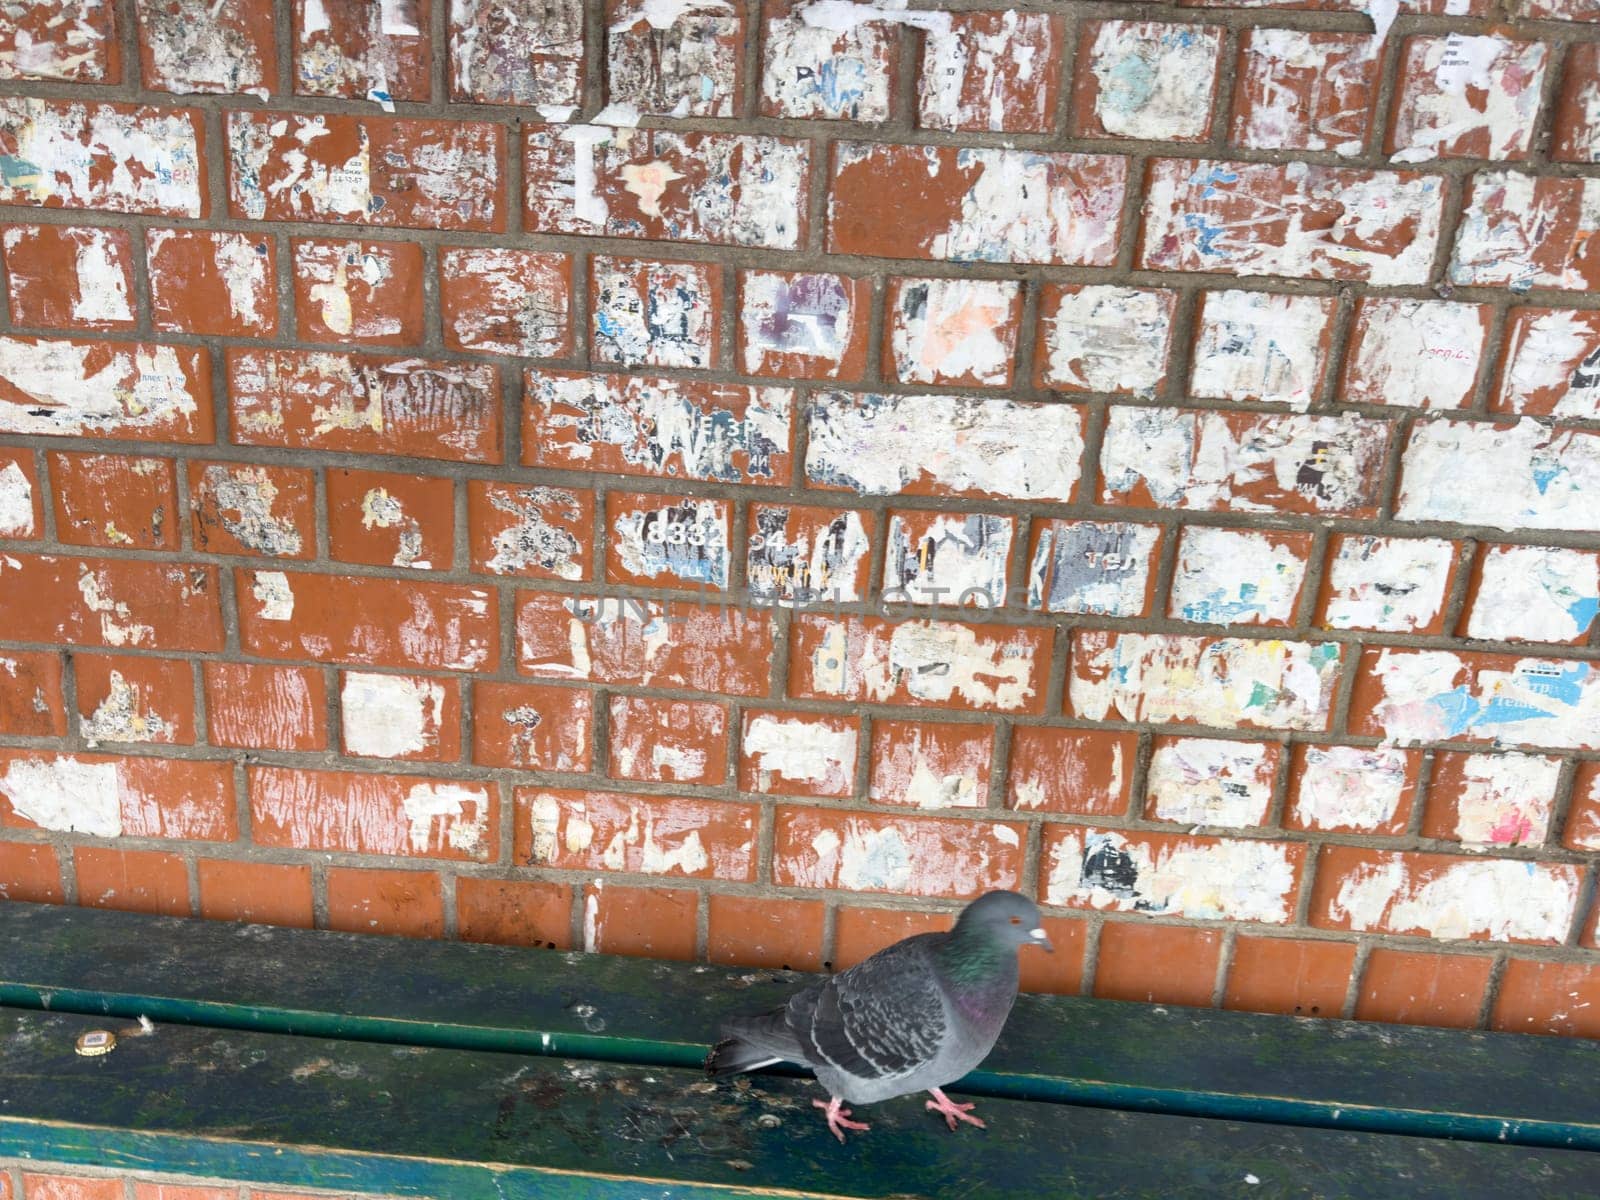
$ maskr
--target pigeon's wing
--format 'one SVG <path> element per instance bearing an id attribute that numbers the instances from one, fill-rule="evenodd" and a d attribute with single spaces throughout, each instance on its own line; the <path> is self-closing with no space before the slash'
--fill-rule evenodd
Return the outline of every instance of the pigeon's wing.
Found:
<path id="1" fill-rule="evenodd" d="M 948 1030 L 940 987 L 929 960 L 924 939 L 941 935 L 924 935 L 897 943 L 822 984 L 795 995 L 787 1005 L 787 1023 L 813 1065 L 827 1064 L 862 1079 L 892 1078 L 909 1073 L 935 1060 Z"/>

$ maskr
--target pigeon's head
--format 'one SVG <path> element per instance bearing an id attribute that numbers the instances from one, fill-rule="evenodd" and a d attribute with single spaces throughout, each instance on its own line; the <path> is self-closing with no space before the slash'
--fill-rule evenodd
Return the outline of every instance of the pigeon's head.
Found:
<path id="1" fill-rule="evenodd" d="M 1053 948 L 1042 926 L 1040 913 L 1034 903 L 1019 893 L 1008 891 L 991 891 L 971 903 L 958 917 L 958 928 L 980 932 L 1009 946 L 1036 945 L 1053 952 Z"/>

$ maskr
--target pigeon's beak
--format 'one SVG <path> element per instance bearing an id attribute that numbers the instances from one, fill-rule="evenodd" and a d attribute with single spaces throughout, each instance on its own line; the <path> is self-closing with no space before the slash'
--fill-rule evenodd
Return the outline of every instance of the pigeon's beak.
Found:
<path id="1" fill-rule="evenodd" d="M 1038 945 L 1048 952 L 1053 953 L 1054 948 L 1043 928 L 1039 927 L 1029 931 L 1029 937 L 1033 943 Z"/>

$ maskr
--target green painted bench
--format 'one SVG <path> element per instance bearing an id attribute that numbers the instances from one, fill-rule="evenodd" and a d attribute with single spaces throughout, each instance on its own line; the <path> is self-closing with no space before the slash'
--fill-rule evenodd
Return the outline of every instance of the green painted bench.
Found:
<path id="1" fill-rule="evenodd" d="M 776 1072 L 713 1085 L 698 1068 L 721 1013 L 776 1003 L 804 976 L 619 958 L 249 927 L 50 906 L 0 903 L 0 1156 L 214 1176 L 257 1183 L 449 1198 L 594 1197 L 661 1200 L 720 1196 L 1177 1198 L 1582 1196 L 1600 1194 L 1600 1046 L 1589 1042 L 1164 1008 L 1071 998 L 1024 997 L 991 1059 L 953 1090 L 980 1098 L 989 1129 L 950 1132 L 913 1097 L 861 1110 L 873 1129 L 840 1147 L 809 1105 L 816 1085 Z M 116 1050 L 98 1059 L 75 1053 L 77 1037 L 99 1027 L 120 1033 Z"/>

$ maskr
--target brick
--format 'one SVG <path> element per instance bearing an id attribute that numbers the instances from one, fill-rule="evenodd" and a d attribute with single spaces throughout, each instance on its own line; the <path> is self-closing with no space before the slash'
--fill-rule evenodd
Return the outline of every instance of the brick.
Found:
<path id="1" fill-rule="evenodd" d="M 72 850 L 80 905 L 163 916 L 192 916 L 187 875 L 183 860 L 175 855 L 152 851 L 122 850 L 79 845 Z"/>
<path id="2" fill-rule="evenodd" d="M 445 924 L 441 878 L 428 871 L 377 870 L 330 867 L 327 873 L 327 929 L 338 931 L 433 939 L 444 936 Z"/>
<path id="3" fill-rule="evenodd" d="M 716 368 L 723 303 L 721 269 L 713 264 L 595 256 L 590 260 L 591 356 L 595 362 L 687 368 Z"/>
<path id="4" fill-rule="evenodd" d="M 1144 507 L 1236 512 L 1278 512 L 1370 518 L 1377 515 L 1383 462 L 1393 427 L 1387 422 L 1352 416 L 1335 417 L 1294 414 L 1268 414 L 1115 406 L 1110 409 L 1101 450 L 1101 503 Z"/>
<path id="5" fill-rule="evenodd" d="M 918 123 L 921 128 L 969 132 L 1050 133 L 1059 92 L 1065 30 L 1061 16 L 1005 10 L 950 13 L 947 26 L 930 23 L 925 31 L 918 82 Z"/>
<path id="6" fill-rule="evenodd" d="M 740 365 L 746 374 L 789 378 L 859 380 L 865 371 L 872 288 L 872 280 L 825 273 L 740 270 L 738 275 Z"/>
<path id="7" fill-rule="evenodd" d="M 1511 310 L 1499 380 L 1490 407 L 1498 412 L 1600 420 L 1600 313 L 1588 311 L 1519 308 Z"/>
<path id="8" fill-rule="evenodd" d="M 705 0 L 665 10 L 644 0 L 607 0 L 605 7 L 608 102 L 630 105 L 642 113 L 680 117 L 735 117 L 741 106 L 746 15 L 732 6 Z"/>
<path id="9" fill-rule="evenodd" d="M 1600 21 L 1600 8 L 1595 7 L 1594 0 L 1511 0 L 1508 7 L 1512 15 L 1525 18 L 1571 21 Z"/>
<path id="10" fill-rule="evenodd" d="M 126 1193 L 122 1179 L 100 1178 L 23 1173 L 24 1200 L 122 1200 Z"/>
<path id="11" fill-rule="evenodd" d="M 446 345 L 452 349 L 539 358 L 563 358 L 572 351 L 571 304 L 573 269 L 571 256 L 554 252 L 492 247 L 444 248 L 440 253 L 440 301 Z"/>
<path id="12" fill-rule="evenodd" d="M 1015 281 L 964 279 L 896 279 L 889 286 L 884 358 L 899 382 L 976 386 L 1009 387 L 1012 381 L 1022 297 L 1021 285 Z"/>
<path id="13" fill-rule="evenodd" d="M 312 559 L 316 552 L 315 479 L 310 469 L 189 461 L 188 482 L 195 548 L 201 552 L 297 559 Z"/>
<path id="14" fill-rule="evenodd" d="M 1235 726 L 1315 731 L 1327 729 L 1330 706 L 1341 668 L 1342 648 L 1334 643 L 1200 637 L 1076 630 L 1069 658 L 1068 701 L 1073 714 L 1091 720 L 1115 719 L 1159 723 L 1194 723 L 1224 728 Z"/>
<path id="15" fill-rule="evenodd" d="M 49 452 L 48 459 L 58 537 L 65 542 L 78 545 L 146 549 L 177 549 L 179 544 L 174 464 L 171 459 L 60 452 Z"/>
<path id="16" fill-rule="evenodd" d="M 726 781 L 728 772 L 728 711 L 724 705 L 715 702 L 620 696 L 612 696 L 609 705 L 609 778 L 623 780 L 690 783 L 717 787 Z"/>
<path id="17" fill-rule="evenodd" d="M 1082 992 L 1087 944 L 1089 939 L 1089 922 L 1081 919 L 1046 916 L 1041 919 L 1041 924 L 1055 949 L 1053 953 L 1027 952 L 1019 956 L 1019 983 L 1022 991 L 1075 996 Z"/>
<path id="18" fill-rule="evenodd" d="M 561 108 L 581 104 L 584 44 L 582 3 L 578 0 L 453 0 L 449 8 L 450 100 Z"/>
<path id="19" fill-rule="evenodd" d="M 1593 715 L 1600 704 L 1600 666 L 1586 662 L 1392 648 L 1363 649 L 1351 703 L 1350 728 L 1353 733 L 1374 735 L 1403 744 L 1451 740 L 1590 749 L 1600 747 L 1600 726 Z"/>
<path id="20" fill-rule="evenodd" d="M 1047 282 L 1041 289 L 1035 385 L 1062 391 L 1154 395 L 1164 383 L 1176 294 L 1163 289 L 1137 289 L 1106 285 L 1066 285 Z"/>
<path id="21" fill-rule="evenodd" d="M 326 686 L 322 673 L 313 669 L 208 661 L 203 664 L 206 707 L 211 744 L 239 748 L 302 751 L 324 750 L 327 746 L 326 715 Z"/>
<path id="22" fill-rule="evenodd" d="M 178 651 L 220 651 L 224 640 L 216 569 L 208 566 L 182 566 L 124 559 L 99 559 L 8 553 L 0 565 L 6 572 L 6 586 L 0 590 L 0 625 L 14 641 Z"/>
<path id="23" fill-rule="evenodd" d="M 1202 919 L 1286 924 L 1293 919 L 1306 852 L 1303 843 L 1204 837 L 1047 825 L 1041 850 L 1041 897 L 1048 905 Z"/>
<path id="24" fill-rule="evenodd" d="M 1448 277 L 1455 284 L 1507 286 L 1516 291 L 1542 287 L 1591 293 L 1600 289 L 1600 254 L 1596 253 L 1600 224 L 1600 178 L 1539 178 L 1508 171 L 1482 171 L 1473 175 L 1462 220 L 1458 226 Z"/>
<path id="25" fill-rule="evenodd" d="M 0 339 L 0 433 L 51 436 L 91 436 L 112 439 L 208 443 L 214 439 L 209 354 L 204 348 L 143 343 L 107 343 L 13 337 Z"/>
<path id="26" fill-rule="evenodd" d="M 1561 759 L 1513 753 L 1477 754 L 1443 752 L 1435 756 L 1421 833 L 1428 839 L 1461 841 L 1468 849 L 1481 850 L 1509 846 L 1542 844 L 1548 833 L 1562 766 Z"/>
<path id="27" fill-rule="evenodd" d="M 1503 975 L 1490 1021 L 1490 1028 L 1509 1032 L 1574 1036 L 1591 1038 L 1600 1037 L 1600 974 L 1591 963 L 1550 963 L 1511 958 Z"/>
<path id="28" fill-rule="evenodd" d="M 1519 160 L 1527 157 L 1533 138 L 1548 52 L 1546 44 L 1453 33 L 1443 36 L 1407 37 L 1401 50 L 1397 98 L 1392 107 L 1385 149 L 1396 162 L 1423 162 L 1439 157 L 1457 157 Z"/>
<path id="29" fill-rule="evenodd" d="M 685 961 L 696 958 L 696 935 L 699 892 L 681 889 L 605 887 L 598 881 L 584 888 L 583 947 L 586 951 Z"/>
<path id="30" fill-rule="evenodd" d="M 482 682 L 473 685 L 473 761 L 484 766 L 587 773 L 590 769 L 593 722 L 593 694 L 586 690 L 516 683 Z"/>
<path id="31" fill-rule="evenodd" d="M 373 6 L 368 0 L 293 0 L 293 89 L 295 94 L 360 99 L 379 93 L 393 100 L 427 102 L 431 97 L 431 0 L 409 0 L 405 3 Z"/>
<path id="32" fill-rule="evenodd" d="M 1242 828 L 1266 824 L 1282 749 L 1276 744 L 1216 739 L 1156 737 L 1145 780 L 1145 815 L 1148 820 L 1228 828 Z"/>
<path id="33" fill-rule="evenodd" d="M 12 319 L 16 325 L 66 329 L 105 330 L 132 329 L 136 323 L 130 300 L 133 294 L 131 234 L 127 230 L 82 226 L 9 224 L 1 235 Z"/>
<path id="34" fill-rule="evenodd" d="M 1137 752 L 1137 734 L 1098 730 L 1092 731 L 1021 725 L 1013 729 L 1006 792 L 1006 807 L 1013 810 L 1108 815 L 1124 815 L 1129 805 L 1131 776 Z"/>
<path id="35" fill-rule="evenodd" d="M 1053 630 L 929 620 L 894 622 L 874 617 L 833 617 L 802 612 L 792 622 L 789 693 L 792 697 L 862 703 L 884 703 L 961 709 L 1037 713 L 1042 710 Z"/>
<path id="36" fill-rule="evenodd" d="M 591 578 L 595 500 L 592 492 L 547 486 L 525 486 L 475 480 L 468 482 L 469 544 L 473 569 L 491 574 L 576 581 Z"/>
<path id="37" fill-rule="evenodd" d="M 841 971 L 862 961 L 905 937 L 934 932 L 947 932 L 953 924 L 950 914 L 921 912 L 902 909 L 881 909 L 842 905 L 836 911 L 834 959 L 826 967 L 834 971 Z"/>
<path id="38" fill-rule="evenodd" d="M 340 677 L 341 746 L 346 755 L 421 761 L 454 762 L 461 757 L 461 683 L 457 679 L 344 671 Z"/>
<path id="39" fill-rule="evenodd" d="M 151 294 L 152 325 L 155 329 L 218 336 L 273 338 L 277 331 L 276 258 L 271 236 L 183 229 L 147 229 L 146 246 Z"/>
<path id="40" fill-rule="evenodd" d="M 1553 119 L 1553 137 L 1550 153 L 1554 160 L 1581 163 L 1600 163 L 1600 43 L 1578 43 L 1569 49 Z"/>
<path id="41" fill-rule="evenodd" d="M 456 879 L 456 904 L 460 940 L 565 950 L 572 947 L 571 924 L 574 891 L 570 885 L 550 882 L 485 879 L 462 876 Z"/>
<path id="42" fill-rule="evenodd" d="M 64 900 L 56 849 L 48 845 L 0 842 L 0 900 L 16 902 L 62 904 Z M 0 1189 L 0 1197 L 6 1196 L 4 1189 Z"/>
<path id="43" fill-rule="evenodd" d="M 201 859 L 197 863 L 200 915 L 204 918 L 310 929 L 314 923 L 311 867 L 303 866 Z"/>
<path id="44" fill-rule="evenodd" d="M 1417 423 L 1405 450 L 1396 516 L 1399 520 L 1442 521 L 1517 530 L 1535 528 L 1600 532 L 1600 434 L 1550 428 L 1528 417 L 1514 424 L 1441 420 Z"/>
<path id="45" fill-rule="evenodd" d="M 1406 832 L 1417 795 L 1421 753 L 1390 747 L 1321 746 L 1302 744 L 1293 747 L 1289 801 L 1283 818 L 1286 829 L 1399 836 Z"/>
<path id="46" fill-rule="evenodd" d="M 1443 631 L 1444 603 L 1452 588 L 1458 564 L 1456 545 L 1445 539 L 1380 537 L 1360 534 L 1336 534 L 1330 541 L 1329 562 L 1319 606 L 1318 624 L 1326 628 L 1439 634 Z"/>
<path id="47" fill-rule="evenodd" d="M 79 730 L 91 747 L 98 742 L 193 744 L 195 737 L 193 672 L 188 660 L 87 654 L 78 654 L 73 660 Z"/>
<path id="48" fill-rule="evenodd" d="M 804 140 L 732 133 L 574 126 L 562 129 L 529 127 L 524 132 L 525 225 L 529 232 L 660 239 L 794 251 L 804 245 L 807 229 L 804 189 L 810 166 L 810 144 Z"/>
<path id="49" fill-rule="evenodd" d="M 1086 412 L 1078 406 L 1013 400 L 880 394 L 822 393 L 814 397 L 807 411 L 808 437 L 805 475 L 812 486 L 852 490 L 862 494 L 897 494 L 1071 502 L 1078 490 Z M 1053 448 L 1047 457 L 1036 452 L 1041 445 Z"/>
<path id="50" fill-rule="evenodd" d="M 877 521 L 871 512 L 784 505 L 751 504 L 748 517 L 745 586 L 751 599 L 784 607 L 805 607 L 826 599 L 841 602 L 859 601 L 867 597 L 872 535 Z"/>
<path id="51" fill-rule="evenodd" d="M 1425 284 L 1428 280 L 1440 227 L 1444 189 L 1437 175 L 1307 165 L 1210 161 L 1191 159 L 1157 159 L 1149 166 L 1142 239 L 1136 262 L 1144 269 L 1363 281 L 1378 285 Z"/>
<path id="52" fill-rule="evenodd" d="M 890 514 L 883 577 L 882 602 L 971 606 L 982 609 L 1004 607 L 1015 522 L 1011 517 L 993 514 L 951 513 L 898 509 Z"/>
<path id="53" fill-rule="evenodd" d="M 33 540 L 43 536 L 42 492 L 33 453 L 29 450 L 0 447 L 0 538 L 11 540 Z"/>
<path id="54" fill-rule="evenodd" d="M 221 762 L 0 749 L 0 795 L 7 803 L 0 811 L 0 823 L 9 827 L 84 833 L 103 838 L 136 837 L 231 842 L 238 838 L 231 765 Z"/>
<path id="55" fill-rule="evenodd" d="M 277 69 L 274 39 L 273 5 L 270 0 L 243 0 L 220 7 L 206 0 L 136 0 L 143 85 L 152 90 L 186 94 L 206 93 L 249 94 L 265 100 L 276 81 Z"/>
<path id="56" fill-rule="evenodd" d="M 985 808 L 988 802 L 990 769 L 994 751 L 995 732 L 993 726 L 888 720 L 872 721 L 869 798 L 875 803 L 925 808 Z"/>
<path id="57" fill-rule="evenodd" d="M 1600 609 L 1600 553 L 1560 547 L 1489 545 L 1481 548 L 1468 601 L 1464 634 L 1466 638 L 1583 645 Z"/>
<path id="58" fill-rule="evenodd" d="M 1366 12 L 1362 0 L 1179 0 L 1181 7 L 1225 7 L 1247 9 L 1317 10 L 1339 12 Z M 1407 15 L 1450 15 L 1484 17 L 1490 13 L 1490 0 L 1398 0 L 1398 12 Z M 1388 28 L 1387 24 L 1380 26 L 1380 33 L 1386 33 Z"/>
<path id="59" fill-rule="evenodd" d="M 388 345 L 414 345 L 422 342 L 424 330 L 423 301 L 424 258 L 421 246 L 414 243 L 292 238 L 297 337 L 304 341 Z"/>
<path id="60" fill-rule="evenodd" d="M 1561 944 L 1575 918 L 1581 879 L 1580 868 L 1559 864 L 1374 850 L 1348 846 L 1324 846 L 1320 854 L 1309 920 L 1316 927 L 1426 936 L 1434 938 Z"/>
<path id="61" fill-rule="evenodd" d="M 235 348 L 227 352 L 234 441 L 239 444 L 411 456 L 473 462 L 499 462 L 501 455 L 499 376 L 494 365 L 291 350 Z"/>
<path id="62" fill-rule="evenodd" d="M 1174 141 L 1206 141 L 1210 134 L 1212 110 L 1224 30 L 1216 26 L 1114 20 L 1086 22 L 1081 29 L 1074 103 L 1077 136 Z"/>
<path id="63" fill-rule="evenodd" d="M 487 862 L 495 860 L 499 805 L 493 785 L 408 776 L 256 766 L 248 771 L 252 837 L 256 846 Z"/>
<path id="64" fill-rule="evenodd" d="M 1579 763 L 1572 791 L 1571 805 L 1561 844 L 1572 850 L 1587 851 L 1600 849 L 1600 766 L 1589 762 Z"/>
<path id="65" fill-rule="evenodd" d="M 1035 519 L 1032 523 L 1032 545 L 1028 575 L 1027 607 L 1054 613 L 1086 613 L 1123 617 L 1142 617 L 1150 611 L 1154 599 L 1155 571 L 1164 534 L 1161 526 L 1114 522 Z"/>
<path id="66" fill-rule="evenodd" d="M 1214 992 L 1223 936 L 1216 930 L 1118 922 L 1105 925 L 1101 932 L 1094 976 L 1094 994 L 1097 998 L 1190 1006 L 1209 1007 Z"/>
<path id="67" fill-rule="evenodd" d="M 993 149 L 846 143 L 835 145 L 829 189 L 827 247 L 834 254 L 895 258 L 1101 266 L 1113 266 L 1120 231 L 1127 162 L 1118 156 Z"/>
<path id="68" fill-rule="evenodd" d="M 732 504 L 725 500 L 611 491 L 606 498 L 607 561 L 605 574 L 610 581 L 660 586 L 673 584 L 726 589 L 730 563 Z"/>
<path id="69" fill-rule="evenodd" d="M 774 633 L 771 618 L 764 612 L 710 606 L 704 603 L 646 601 L 613 597 L 595 599 L 549 593 L 521 592 L 517 602 L 518 668 L 525 673 L 550 678 L 698 690 L 753 697 L 768 695 Z"/>
<path id="70" fill-rule="evenodd" d="M 1355 1014 L 1357 1019 L 1382 1021 L 1387 1023 L 1471 1028 L 1477 1025 L 1493 963 L 1489 957 L 1400 951 L 1375 947 L 1366 963 L 1358 993 Z"/>
<path id="71" fill-rule="evenodd" d="M 813 796 L 843 799 L 853 797 L 860 729 L 858 718 L 747 708 L 743 711 L 739 758 L 738 786 L 741 791 L 794 796 Z"/>
<path id="72" fill-rule="evenodd" d="M 59 655 L 50 651 L 0 650 L 0 734 L 63 738 L 67 731 L 62 684 L 62 661 Z"/>
<path id="73" fill-rule="evenodd" d="M 1370 132 L 1379 61 L 1370 35 L 1255 28 L 1245 31 L 1239 53 L 1231 135 L 1233 144 L 1254 149 L 1330 150 L 1347 157 L 1360 155 Z"/>
<path id="74" fill-rule="evenodd" d="M 1168 616 L 1201 623 L 1286 626 L 1293 624 L 1314 539 L 1312 533 L 1188 526 L 1181 532 L 1175 573 L 1171 583 Z"/>
<path id="75" fill-rule="evenodd" d="M 248 220 L 352 222 L 376 226 L 501 232 L 505 223 L 504 177 L 505 133 L 501 125 L 479 122 L 323 114 L 230 112 L 226 121 L 230 215 Z"/>
<path id="76" fill-rule="evenodd" d="M 1014 889 L 1020 884 L 1023 862 L 1022 825 L 991 821 L 846 813 L 838 810 L 779 807 L 775 817 L 772 868 L 774 882 L 781 886 L 958 898 L 973 897 L 993 889 Z"/>
<path id="77" fill-rule="evenodd" d="M 898 85 L 898 33 L 891 15 L 881 19 L 837 22 L 844 27 L 833 29 L 827 21 L 813 23 L 805 18 L 806 5 L 799 0 L 772 0 L 762 6 L 765 19 L 761 92 L 762 116 L 842 120 L 877 123 L 887 120 Z"/>
<path id="78" fill-rule="evenodd" d="M 114 5 L 106 0 L 33 0 L 9 16 L 4 29 L 0 29 L 0 79 L 33 79 L 80 83 L 120 83 L 121 79 L 120 51 L 115 22 Z"/>
<path id="79" fill-rule="evenodd" d="M 759 810 L 755 805 L 680 797 L 643 797 L 604 792 L 524 787 L 515 791 L 514 862 L 520 865 L 584 871 L 613 871 L 754 882 L 756 867 L 756 824 Z"/>
<path id="80" fill-rule="evenodd" d="M 823 902 L 720 895 L 713 893 L 708 898 L 709 919 L 706 957 L 713 963 L 774 969 L 816 971 L 820 968 L 824 910 Z"/>
<path id="81" fill-rule="evenodd" d="M 238 1192 L 235 1187 L 191 1187 L 167 1183 L 154 1183 L 134 1181 L 134 1200 L 237 1200 Z"/>
<path id="82" fill-rule="evenodd" d="M 1221 1006 L 1228 1009 L 1308 1017 L 1337 1018 L 1341 1013 L 1357 949 L 1353 943 L 1245 936 L 1237 937 Z"/>
<path id="83" fill-rule="evenodd" d="M 326 473 L 330 549 L 334 560 L 371 565 L 405 567 L 417 570 L 449 570 L 454 563 L 454 484 L 449 478 L 331 468 Z"/>
<path id="84" fill-rule="evenodd" d="M 240 570 L 236 575 L 242 643 L 248 653 L 271 658 L 299 658 L 343 664 L 471 671 L 496 667 L 499 651 L 495 593 L 467 585 L 302 573 Z"/>
<path id="85" fill-rule="evenodd" d="M 1483 305 L 1373 297 L 1362 297 L 1357 303 L 1349 348 L 1340 384 L 1338 397 L 1345 402 L 1420 408 L 1464 408 L 1471 400 L 1487 338 L 1490 310 Z"/>
<path id="86" fill-rule="evenodd" d="M 524 466 L 753 484 L 788 485 L 793 469 L 792 391 L 788 389 L 557 371 L 529 371 L 526 376 L 522 441 Z"/>
<path id="87" fill-rule="evenodd" d="M 112 212 L 194 219 L 207 216 L 207 169 L 201 158 L 201 116 L 197 110 L 7 97 L 0 99 L 0 145 L 6 145 L 23 166 L 0 180 L 0 203 L 49 208 L 97 209 Z M 127 162 L 139 162 L 143 169 L 136 173 L 124 169 Z"/>
<path id="88" fill-rule="evenodd" d="M 1335 298 L 1238 291 L 1203 292 L 1189 390 L 1191 396 L 1235 401 L 1278 402 L 1303 412 L 1316 396 L 1326 365 L 1336 304 Z"/>

